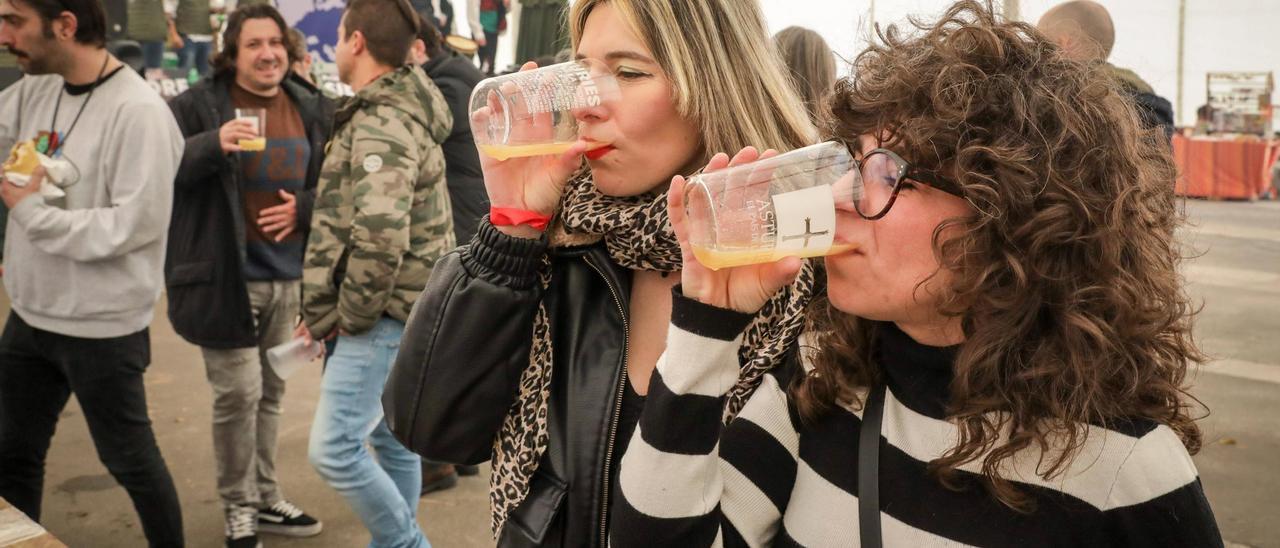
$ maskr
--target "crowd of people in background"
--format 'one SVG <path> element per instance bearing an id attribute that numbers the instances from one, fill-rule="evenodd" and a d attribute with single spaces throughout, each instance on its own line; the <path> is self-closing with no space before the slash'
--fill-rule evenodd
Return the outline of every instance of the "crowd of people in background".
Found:
<path id="1" fill-rule="evenodd" d="M 213 400 L 211 436 L 226 547 L 261 547 L 261 534 L 319 536 L 324 524 L 278 482 L 277 438 L 288 381 L 268 365 L 267 350 L 296 339 L 325 345 L 324 370 L 307 453 L 312 468 L 347 502 L 377 546 L 425 547 L 417 499 L 490 462 L 491 524 L 499 546 L 1051 544 L 1222 545 L 1191 456 L 1201 443 L 1183 380 L 1202 357 L 1191 338 L 1191 307 L 1177 275 L 1170 106 L 1136 75 L 1107 63 L 1116 31 L 1103 7 L 1073 0 L 1048 12 L 1037 26 L 1002 20 L 987 4 L 961 0 L 935 21 L 886 31 L 841 74 L 832 51 L 817 33 L 792 26 L 770 38 L 759 5 L 751 0 L 577 0 L 566 17 L 572 46 L 550 63 L 576 56 L 604 60 L 622 89 L 616 107 L 581 113 L 582 138 L 609 143 L 602 149 L 499 161 L 476 152 L 468 97 L 493 66 L 510 0 L 467 0 L 479 63 L 444 44 L 456 17 L 450 0 L 349 0 L 337 29 L 335 69 L 354 96 L 340 99 L 317 87 L 305 38 L 266 2 L 243 2 L 228 11 L 205 0 L 131 0 L 129 32 L 145 52 L 141 76 L 106 49 L 106 17 L 100 0 L 0 0 L 0 39 L 28 76 L 0 93 L 0 148 L 27 140 L 77 167 L 76 182 L 64 186 L 42 167 L 23 185 L 0 183 L 7 219 L 3 279 L 12 309 L 0 338 L 0 495 L 34 519 L 40 518 L 46 455 L 63 406 L 77 396 L 101 460 L 130 496 L 151 546 L 184 546 L 181 505 L 148 417 L 143 375 L 150 362 L 150 324 L 163 289 L 173 330 L 199 348 Z M 683 211 L 685 175 L 735 166 L 825 140 L 841 142 L 853 155 L 863 195 L 837 207 L 837 231 L 851 250 L 823 258 L 708 270 L 691 253 Z M 168 47 L 201 79 L 167 103 L 147 87 Z M 545 224 L 495 219 L 490 208 L 519 209 Z M 265 136 L 261 151 L 244 142 Z"/>
<path id="2" fill-rule="evenodd" d="M 124 16 L 122 39 L 137 43 L 140 48 L 140 63 L 145 79 L 158 80 L 174 75 L 193 80 L 211 73 L 210 61 L 225 33 L 229 16 L 236 8 L 271 3 L 267 0 L 128 0 Z M 491 76 L 496 72 L 496 55 L 499 41 L 507 32 L 512 0 L 464 0 L 460 10 L 469 32 L 460 27 L 452 0 L 411 0 L 410 4 L 416 13 L 443 36 L 467 34 L 476 51 L 467 51 L 484 73 Z M 290 30 L 298 50 L 291 53 L 291 60 L 298 62 L 312 55 L 308 48 L 308 37 L 295 28 Z M 303 71 L 294 69 L 294 73 L 315 82 L 309 63 Z"/>

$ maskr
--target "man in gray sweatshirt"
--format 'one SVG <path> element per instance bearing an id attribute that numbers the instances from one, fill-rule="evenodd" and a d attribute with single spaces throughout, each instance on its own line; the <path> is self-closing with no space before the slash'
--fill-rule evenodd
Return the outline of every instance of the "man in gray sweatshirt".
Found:
<path id="1" fill-rule="evenodd" d="M 180 507 L 173 482 L 156 443 L 147 412 L 143 373 L 150 360 L 149 326 L 163 282 L 162 270 L 175 176 L 183 148 L 183 138 L 167 106 L 143 80 L 104 50 L 106 20 L 100 0 L 0 0 L 0 44 L 14 54 L 26 76 L 0 94 L 0 151 L 7 151 L 16 142 L 35 139 L 37 150 L 73 166 L 58 184 L 64 196 L 48 193 L 55 180 L 37 168 L 25 186 L 14 185 L 8 174 L 0 174 L 0 196 L 10 211 L 6 232 L 4 285 L 13 308 L 0 335 L 0 496 L 33 518 L 39 519 L 46 453 L 60 413 L 72 393 L 77 396 L 101 461 L 130 495 L 151 546 L 180 546 L 183 542 Z"/>

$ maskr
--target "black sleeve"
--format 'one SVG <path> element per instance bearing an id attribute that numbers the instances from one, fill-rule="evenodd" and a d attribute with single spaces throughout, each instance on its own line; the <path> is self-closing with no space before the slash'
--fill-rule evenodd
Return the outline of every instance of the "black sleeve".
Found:
<path id="1" fill-rule="evenodd" d="M 493 440 L 517 394 L 519 377 L 528 364 L 534 317 L 542 292 L 538 279 L 538 269 L 547 245 L 545 239 L 529 240 L 507 236 L 493 227 L 485 217 L 471 242 L 437 261 L 431 277 L 413 309 L 383 395 L 384 414 L 392 432 L 405 446 L 428 459 L 457 464 L 476 464 L 490 459 Z"/>
<path id="2" fill-rule="evenodd" d="M 1170 142 L 1173 134 L 1176 130 L 1172 105 L 1165 99 L 1153 94 L 1138 93 L 1134 95 L 1134 99 L 1140 119 L 1146 128 L 1158 128 L 1163 132 L 1166 142 Z"/>
<path id="3" fill-rule="evenodd" d="M 301 230 L 310 230 L 312 214 L 314 207 L 316 192 L 314 188 L 297 190 L 294 194 L 296 199 L 297 225 Z"/>
<path id="4" fill-rule="evenodd" d="M 221 172 L 230 165 L 226 154 L 222 151 L 219 140 L 219 127 L 208 129 L 200 127 L 193 98 L 188 92 L 170 101 L 171 109 L 182 133 L 186 140 L 184 151 L 175 180 L 175 186 L 178 191 L 186 187 L 202 185 L 215 181 Z"/>
<path id="5" fill-rule="evenodd" d="M 449 106 L 453 119 L 453 128 L 462 128 L 469 127 L 469 103 L 471 91 L 461 81 L 452 79 L 443 79 L 437 82 L 437 86 Z"/>
<path id="6" fill-rule="evenodd" d="M 331 136 L 335 107 L 334 102 L 317 91 L 314 100 L 314 107 L 321 132 L 320 141 L 311 143 L 313 156 L 318 155 L 314 163 L 317 168 L 309 176 L 304 189 L 296 192 L 297 204 L 297 223 L 300 230 L 309 233 L 315 200 L 317 193 L 318 178 L 324 162 L 325 148 Z"/>

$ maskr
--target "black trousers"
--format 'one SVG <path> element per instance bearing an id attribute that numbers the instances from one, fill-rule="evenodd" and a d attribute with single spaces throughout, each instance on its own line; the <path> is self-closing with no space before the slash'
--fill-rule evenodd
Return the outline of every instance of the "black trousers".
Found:
<path id="1" fill-rule="evenodd" d="M 486 31 L 483 31 L 486 41 L 486 45 L 478 47 L 478 58 L 480 65 L 480 69 L 488 76 L 493 76 L 496 71 L 495 62 L 498 45 L 499 33 Z"/>
<path id="2" fill-rule="evenodd" d="M 183 546 L 181 512 L 174 484 L 154 438 L 147 410 L 143 374 L 150 360 L 149 330 L 107 340 L 71 337 L 34 328 L 12 311 L 0 336 L 0 495 L 33 519 L 39 521 L 47 451 L 61 412 L 73 392 L 79 401 L 101 462 L 130 495 L 150 546 Z"/>

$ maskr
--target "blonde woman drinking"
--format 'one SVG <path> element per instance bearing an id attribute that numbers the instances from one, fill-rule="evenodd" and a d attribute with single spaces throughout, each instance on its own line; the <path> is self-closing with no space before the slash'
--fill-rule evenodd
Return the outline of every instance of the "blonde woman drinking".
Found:
<path id="1" fill-rule="evenodd" d="M 644 0 L 578 0 L 568 17 L 576 57 L 606 62 L 622 91 L 617 105 L 581 118 L 581 140 L 565 155 L 483 161 L 485 182 L 492 206 L 522 210 L 536 219 L 556 215 L 550 227 L 484 220 L 472 242 L 439 262 L 411 321 L 384 399 L 390 426 L 407 445 L 429 459 L 467 465 L 493 459 L 491 490 L 493 525 L 500 546 L 604 546 L 615 499 L 618 465 L 644 403 L 650 375 L 663 348 L 673 286 L 679 278 L 681 256 L 666 216 L 665 191 L 673 175 L 691 173 L 709 161 L 708 152 L 751 145 L 788 150 L 812 143 L 816 134 L 772 51 L 758 4 L 750 0 L 655 2 Z M 795 290 L 782 293 L 760 313 L 741 351 L 757 366 L 744 372 L 739 404 L 801 326 L 801 311 L 812 289 L 813 273 L 805 272 Z M 576 177 L 585 155 L 586 171 Z"/>

